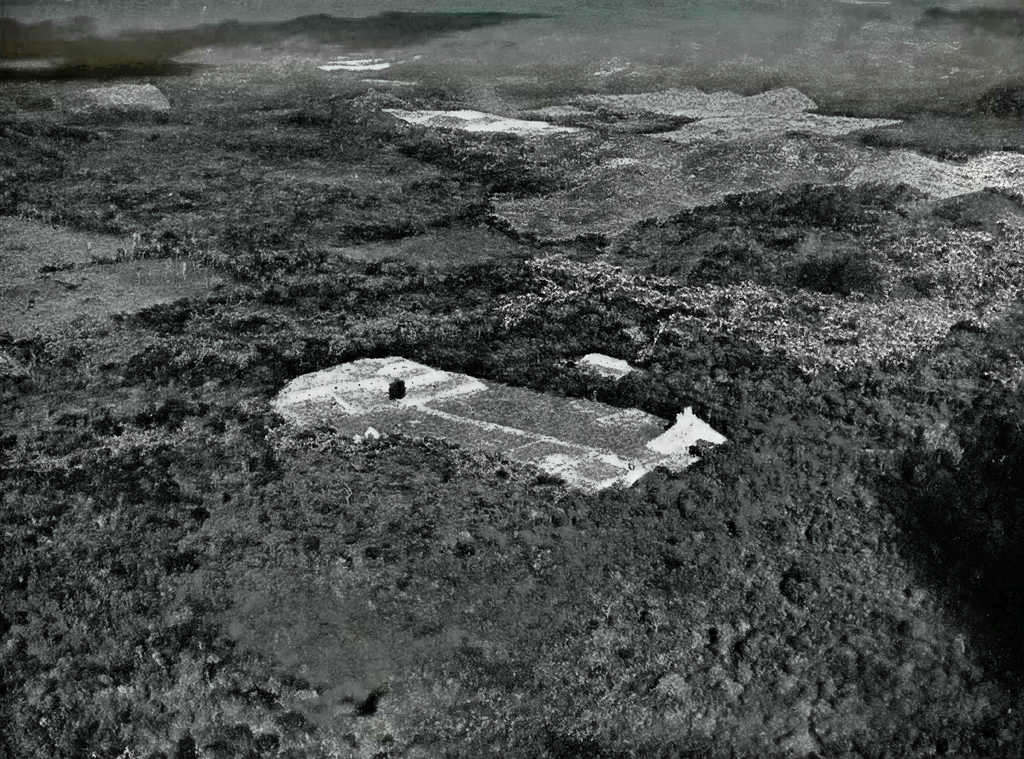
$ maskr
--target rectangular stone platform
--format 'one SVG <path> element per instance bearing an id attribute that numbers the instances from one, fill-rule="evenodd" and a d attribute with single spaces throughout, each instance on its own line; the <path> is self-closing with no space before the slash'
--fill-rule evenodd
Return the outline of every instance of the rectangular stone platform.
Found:
<path id="1" fill-rule="evenodd" d="M 591 401 L 559 397 L 484 381 L 461 374 L 445 372 L 398 357 L 364 359 L 296 378 L 280 392 L 273 406 L 287 420 L 301 427 L 329 423 L 342 434 L 357 435 L 372 427 L 382 433 L 433 436 L 468 448 L 485 451 L 537 467 L 566 481 L 570 486 L 591 491 L 617 485 L 630 485 L 658 466 L 680 469 L 696 460 L 687 449 L 700 438 L 716 444 L 726 440 L 686 409 L 673 427 L 665 420 L 635 409 L 623 409 Z M 393 379 L 403 379 L 407 393 L 400 399 L 389 398 L 389 387 Z"/>

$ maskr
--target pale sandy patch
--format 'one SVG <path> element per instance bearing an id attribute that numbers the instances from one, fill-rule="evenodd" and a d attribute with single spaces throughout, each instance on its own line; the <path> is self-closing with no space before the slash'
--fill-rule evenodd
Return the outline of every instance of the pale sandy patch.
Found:
<path id="1" fill-rule="evenodd" d="M 428 110 L 421 111 L 397 109 L 382 109 L 387 113 L 409 123 L 430 127 L 452 128 L 470 132 L 487 132 L 532 133 L 537 132 L 564 133 L 581 131 L 575 128 L 555 126 L 545 121 L 535 121 L 510 118 L 473 110 L 442 111 Z"/>
<path id="2" fill-rule="evenodd" d="M 325 71 L 368 71 L 383 70 L 391 67 L 392 63 L 381 59 L 337 59 L 327 64 L 321 65 L 318 68 Z"/>
<path id="3" fill-rule="evenodd" d="M 695 87 L 689 87 L 648 93 L 616 95 L 596 95 L 579 98 L 576 102 L 595 107 L 603 107 L 613 111 L 625 113 L 648 112 L 695 118 L 706 118 L 726 116 L 744 116 L 800 113 L 817 107 L 814 101 L 795 88 L 781 88 L 750 97 L 727 91 L 705 93 Z"/>
<path id="4" fill-rule="evenodd" d="M 936 199 L 944 199 L 980 191 L 986 188 L 995 188 L 1024 192 L 1024 155 L 1008 152 L 997 152 L 976 158 L 960 164 L 929 158 L 910 151 L 898 150 L 875 156 L 853 170 L 844 184 L 853 185 L 869 182 L 905 183 L 918 189 Z"/>

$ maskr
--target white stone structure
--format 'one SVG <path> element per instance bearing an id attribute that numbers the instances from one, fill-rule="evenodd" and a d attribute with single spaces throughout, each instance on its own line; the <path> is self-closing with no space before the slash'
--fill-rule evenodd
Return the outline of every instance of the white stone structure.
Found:
<path id="1" fill-rule="evenodd" d="M 584 367 L 590 369 L 599 374 L 616 379 L 618 379 L 633 371 L 633 368 L 628 362 L 602 354 L 592 353 L 584 356 L 578 363 Z"/>
<path id="2" fill-rule="evenodd" d="M 683 413 L 677 415 L 676 423 L 662 435 L 651 441 L 647 446 L 651 450 L 668 455 L 687 454 L 689 447 L 703 441 L 717 445 L 727 442 L 727 438 L 716 431 L 705 422 L 693 414 L 692 407 L 686 407 Z"/>
<path id="3" fill-rule="evenodd" d="M 302 410 L 316 410 L 326 403 L 343 413 L 355 415 L 396 407 L 419 405 L 435 400 L 480 392 L 486 389 L 482 382 L 468 376 L 443 372 L 414 362 L 399 358 L 366 359 L 326 370 L 304 375 L 292 381 L 278 397 L 274 404 L 287 415 L 300 414 Z M 388 393 L 391 380 L 400 378 L 405 382 L 406 394 L 403 399 L 396 401 L 389 400 Z"/>
<path id="4" fill-rule="evenodd" d="M 696 460 L 686 449 L 700 438 L 716 444 L 726 440 L 686 409 L 667 433 L 664 420 L 636 409 L 623 409 L 589 401 L 555 397 L 523 389 L 489 383 L 461 374 L 445 372 L 399 357 L 364 359 L 299 377 L 283 388 L 273 403 L 275 409 L 290 422 L 301 427 L 329 423 L 342 433 L 361 440 L 374 437 L 366 428 L 371 425 L 374 432 L 429 435 L 529 464 L 564 479 L 570 486 L 591 491 L 618 485 L 630 485 L 660 465 L 679 470 Z M 395 378 L 405 381 L 405 397 L 393 401 L 388 389 Z"/>

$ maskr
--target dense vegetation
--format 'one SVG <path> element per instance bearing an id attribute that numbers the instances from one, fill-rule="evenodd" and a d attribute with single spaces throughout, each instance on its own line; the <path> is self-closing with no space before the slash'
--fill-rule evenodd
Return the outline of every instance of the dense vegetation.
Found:
<path id="1" fill-rule="evenodd" d="M 352 92 L 316 99 L 272 92 L 259 99 L 180 90 L 167 123 L 0 122 L 1 212 L 136 237 L 122 257 L 187 256 L 230 272 L 235 282 L 205 297 L 83 323 L 63 334 L 0 335 L 3 691 L 0 744 L 9 756 L 185 757 L 428 756 L 802 756 L 1010 755 L 1022 753 L 1022 503 L 1020 475 L 1024 411 L 1016 391 L 1024 317 L 1015 301 L 983 323 L 958 322 L 895 362 L 836 363 L 824 352 L 810 364 L 769 346 L 756 331 L 708 328 L 715 307 L 687 302 L 694 289 L 745 285 L 831 301 L 839 308 L 887 299 L 909 274 L 871 250 L 881 232 L 946 234 L 966 251 L 992 203 L 1017 210 L 1017 199 L 983 197 L 906 212 L 919 198 L 906 188 L 870 187 L 856 191 L 809 187 L 744 197 L 641 228 L 619 248 L 585 241 L 542 249 L 487 227 L 491 192 L 545 193 L 557 182 L 543 148 L 514 139 L 442 137 L 399 125 Z M 532 471 L 428 439 L 339 440 L 330 427 L 291 431 L 269 409 L 271 395 L 294 376 L 353 359 L 391 355 L 534 389 L 642 409 L 669 418 L 688 404 L 731 439 L 683 473 L 656 472 L 632 489 L 581 496 Z M 618 382 L 585 373 L 572 360 L 592 350 L 622 357 L 643 367 Z M 955 277 L 897 295 L 927 303 L 964 294 Z M 955 247 L 921 245 L 911 265 L 941 274 Z M 1018 238 L 993 225 L 989 258 L 1011 260 Z M 683 304 L 693 319 L 671 320 Z"/>

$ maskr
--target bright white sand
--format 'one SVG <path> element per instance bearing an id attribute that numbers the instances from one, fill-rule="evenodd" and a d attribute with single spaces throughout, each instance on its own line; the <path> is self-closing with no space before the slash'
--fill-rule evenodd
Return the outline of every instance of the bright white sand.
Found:
<path id="1" fill-rule="evenodd" d="M 418 82 L 396 80 L 365 78 L 360 81 L 372 84 L 390 85 L 399 86 L 415 86 Z"/>
<path id="2" fill-rule="evenodd" d="M 576 116 L 587 115 L 590 112 L 579 107 L 571 105 L 556 105 L 530 111 L 531 114 L 547 117 Z"/>
<path id="3" fill-rule="evenodd" d="M 506 132 L 510 133 L 555 132 L 576 132 L 581 130 L 575 128 L 555 126 L 545 121 L 533 121 L 509 118 L 472 110 L 444 111 L 425 110 L 419 111 L 396 109 L 383 109 L 387 112 L 406 122 L 424 126 L 450 128 L 473 132 Z"/>
<path id="4" fill-rule="evenodd" d="M 326 71 L 359 71 L 382 70 L 389 68 L 393 63 L 379 59 L 336 59 L 336 60 L 318 67 L 320 69 Z"/>

